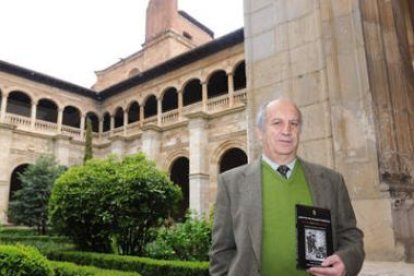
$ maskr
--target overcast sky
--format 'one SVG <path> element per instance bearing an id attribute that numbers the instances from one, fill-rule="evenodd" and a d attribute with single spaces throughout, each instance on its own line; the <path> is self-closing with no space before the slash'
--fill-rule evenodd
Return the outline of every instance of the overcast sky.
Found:
<path id="1" fill-rule="evenodd" d="M 94 71 L 101 70 L 139 50 L 145 38 L 145 14 L 148 0 L 0 0 L 0 60 L 11 63 L 86 87 L 91 87 L 96 81 Z M 214 32 L 216 38 L 235 30 L 243 26 L 243 0 L 178 0 L 178 9 L 185 11 Z"/>

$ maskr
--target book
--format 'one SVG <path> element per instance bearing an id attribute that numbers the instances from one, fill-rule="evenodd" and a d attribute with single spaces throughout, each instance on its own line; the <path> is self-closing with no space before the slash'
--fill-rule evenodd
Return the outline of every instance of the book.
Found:
<path id="1" fill-rule="evenodd" d="M 307 269 L 313 266 L 320 266 L 325 258 L 333 254 L 333 242 L 330 210 L 316 207 L 297 204 L 295 207 L 296 209 L 296 223 L 297 245 L 297 269 Z"/>

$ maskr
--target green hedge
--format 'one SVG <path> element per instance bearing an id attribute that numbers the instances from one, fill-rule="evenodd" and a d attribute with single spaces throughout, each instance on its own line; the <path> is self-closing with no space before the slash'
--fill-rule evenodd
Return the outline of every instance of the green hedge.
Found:
<path id="1" fill-rule="evenodd" d="M 134 271 L 146 276 L 157 276 L 161 275 L 176 276 L 200 276 L 209 275 L 208 270 L 208 262 L 197 262 L 175 261 L 157 260 L 148 258 L 129 256 L 124 256 L 109 254 L 85 252 L 71 251 L 56 251 L 48 253 L 48 258 L 52 260 L 72 262 L 81 265 L 91 265 L 96 267 L 119 270 L 126 271 Z"/>
<path id="2" fill-rule="evenodd" d="M 67 262 L 63 262 L 49 261 L 55 273 L 54 276 L 88 276 L 92 275 L 97 276 L 140 276 L 140 274 L 136 272 L 128 272 L 113 270 L 103 269 L 97 268 L 93 266 L 82 266 Z"/>
<path id="3" fill-rule="evenodd" d="M 0 245 L 0 276 L 16 276 L 20 275 L 41 276 L 49 276 L 53 275 L 53 270 L 52 270 L 48 261 L 37 249 L 31 247 L 20 245 L 15 246 L 9 245 Z"/>

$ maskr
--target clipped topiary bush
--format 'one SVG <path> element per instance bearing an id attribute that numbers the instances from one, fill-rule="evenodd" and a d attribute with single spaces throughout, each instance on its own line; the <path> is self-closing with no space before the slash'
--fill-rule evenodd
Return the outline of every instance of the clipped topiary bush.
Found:
<path id="1" fill-rule="evenodd" d="M 20 245 L 13 246 L 9 245 L 0 245 L 0 276 L 24 275 L 37 276 L 45 276 L 54 275 L 53 271 L 48 262 L 46 258 L 36 249 L 31 247 Z"/>
<path id="2" fill-rule="evenodd" d="M 155 163 L 148 161 L 143 154 L 136 154 L 125 158 L 121 160 L 111 157 L 105 160 L 89 160 L 85 165 L 70 168 L 55 183 L 49 203 L 50 220 L 55 231 L 71 238 L 79 248 L 86 251 L 111 252 L 114 244 L 117 251 L 122 254 L 133 255 L 141 255 L 144 246 L 151 237 L 149 229 L 159 226 L 168 215 L 170 210 L 176 205 L 181 195 L 180 188 L 171 182 L 166 173 L 161 172 L 156 168 Z"/>

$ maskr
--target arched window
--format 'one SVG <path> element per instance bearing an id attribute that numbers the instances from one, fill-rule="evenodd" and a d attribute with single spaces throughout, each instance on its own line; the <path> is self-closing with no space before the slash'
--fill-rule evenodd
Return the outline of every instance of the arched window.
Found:
<path id="1" fill-rule="evenodd" d="M 63 111 L 63 117 L 62 124 L 68 126 L 78 128 L 80 128 L 81 113 L 80 112 L 76 107 L 70 106 L 66 106 Z"/>
<path id="2" fill-rule="evenodd" d="M 111 117 L 109 113 L 110 112 L 105 112 L 103 118 L 103 132 L 106 132 L 110 130 L 110 123 Z"/>
<path id="3" fill-rule="evenodd" d="M 235 69 L 233 75 L 233 79 L 234 91 L 235 91 L 246 88 L 246 76 L 245 67 L 245 63 L 243 60 Z"/>
<path id="4" fill-rule="evenodd" d="M 172 87 L 170 88 L 168 88 L 165 92 L 162 99 L 162 112 L 165 112 L 179 108 L 178 107 L 178 94 L 176 89 Z"/>
<path id="5" fill-rule="evenodd" d="M 182 220 L 185 216 L 186 212 L 189 207 L 189 159 L 185 157 L 178 157 L 172 164 L 170 168 L 170 177 L 171 181 L 180 186 L 183 196 L 181 201 L 179 204 L 177 212 L 173 217 L 177 220 Z"/>
<path id="6" fill-rule="evenodd" d="M 92 129 L 93 132 L 98 133 L 99 131 L 99 119 L 95 112 L 88 112 L 86 116 L 86 120 L 88 119 L 91 121 Z M 85 120 L 85 130 L 86 128 L 86 122 Z"/>
<path id="7" fill-rule="evenodd" d="M 31 100 L 29 96 L 22 92 L 18 91 L 14 91 L 9 94 L 7 101 L 7 107 L 6 112 L 16 114 L 21 116 L 30 117 L 31 115 Z"/>
<path id="8" fill-rule="evenodd" d="M 221 173 L 236 167 L 246 164 L 248 160 L 246 155 L 244 151 L 238 148 L 231 148 L 224 153 L 221 158 L 219 166 L 219 172 Z"/>
<path id="9" fill-rule="evenodd" d="M 22 185 L 19 175 L 25 171 L 29 165 L 30 164 L 24 164 L 17 166 L 13 171 L 11 176 L 10 187 L 9 198 L 9 202 L 13 200 L 14 194 L 14 193 L 22 188 Z"/>
<path id="10" fill-rule="evenodd" d="M 124 125 L 124 112 L 122 108 L 123 107 L 118 107 L 116 110 L 114 117 L 115 121 L 115 123 L 114 127 L 116 128 L 120 127 Z"/>
<path id="11" fill-rule="evenodd" d="M 138 121 L 139 121 L 140 111 L 140 107 L 138 103 L 139 102 L 134 101 L 129 107 L 128 112 L 128 124 Z"/>
<path id="12" fill-rule="evenodd" d="M 210 98 L 220 96 L 225 94 L 228 93 L 228 81 L 226 72 L 222 70 L 213 73 L 210 78 L 208 82 L 208 98 Z"/>
<path id="13" fill-rule="evenodd" d="M 157 115 L 157 100 L 155 96 L 154 95 L 150 95 L 145 102 L 144 107 L 144 118 L 148 118 Z"/>
<path id="14" fill-rule="evenodd" d="M 183 105 L 186 106 L 197 102 L 201 102 L 202 100 L 202 87 L 201 83 L 199 79 L 193 79 L 186 84 L 183 91 Z"/>
<path id="15" fill-rule="evenodd" d="M 129 71 L 128 76 L 129 78 L 134 76 L 138 74 L 139 74 L 140 70 L 137 68 L 133 68 L 133 69 Z"/>
<path id="16" fill-rule="evenodd" d="M 52 101 L 47 99 L 40 99 L 37 105 L 36 118 L 36 119 L 50 122 L 54 123 L 57 123 L 58 113 L 58 108 L 56 104 Z"/>

